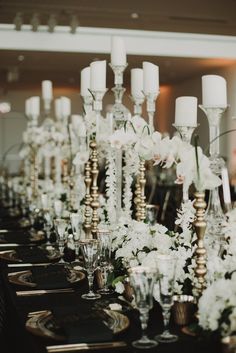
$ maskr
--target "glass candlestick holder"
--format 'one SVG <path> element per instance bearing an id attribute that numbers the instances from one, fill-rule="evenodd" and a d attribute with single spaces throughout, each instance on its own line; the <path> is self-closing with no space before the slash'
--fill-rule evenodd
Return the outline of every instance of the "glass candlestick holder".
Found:
<path id="1" fill-rule="evenodd" d="M 158 93 L 154 93 L 150 92 L 150 93 L 145 94 L 147 104 L 148 122 L 151 132 L 152 132 L 155 130 L 154 125 L 154 116 L 156 109 L 156 100 L 159 94 L 159 91 Z"/>
<path id="2" fill-rule="evenodd" d="M 181 126 L 177 124 L 173 124 L 172 126 L 174 126 L 178 132 L 182 141 L 186 142 L 186 143 L 190 144 L 191 142 L 192 135 L 198 124 L 194 126 Z M 189 198 L 189 188 L 187 187 L 186 186 L 184 182 L 183 184 L 183 203 L 188 202 Z"/>
<path id="3" fill-rule="evenodd" d="M 85 114 L 86 114 L 92 111 L 93 107 L 93 98 L 91 94 L 87 96 L 81 96 L 83 100 L 83 106 Z"/>
<path id="4" fill-rule="evenodd" d="M 182 141 L 183 141 L 190 144 L 191 142 L 191 140 L 194 130 L 200 125 L 198 124 L 194 126 L 181 126 L 177 124 L 173 123 L 175 124 L 172 124 L 178 132 Z"/>
<path id="5" fill-rule="evenodd" d="M 123 96 L 126 90 L 123 86 L 123 74 L 128 64 L 122 65 L 112 65 L 111 63 L 109 64 L 113 71 L 114 75 L 114 80 L 115 86 L 111 89 L 114 93 L 115 99 L 115 103 L 112 107 L 111 112 L 113 116 L 115 124 L 115 128 L 119 128 L 123 126 L 125 122 L 129 119 L 131 115 L 129 110 L 124 106 L 122 102 Z"/>
<path id="6" fill-rule="evenodd" d="M 142 96 L 136 97 L 138 96 L 132 96 L 132 99 L 134 103 L 134 114 L 139 116 L 140 118 L 142 115 L 142 105 L 145 99 L 145 96 L 141 97 Z"/>
<path id="7" fill-rule="evenodd" d="M 102 105 L 103 98 L 106 92 L 107 92 L 107 88 L 103 88 L 105 89 L 96 90 L 92 90 L 93 100 L 93 110 L 95 111 L 96 115 L 96 137 L 98 140 L 99 136 L 100 124 L 100 120 L 102 117 L 101 112 L 103 108 L 103 103 Z"/>
<path id="8" fill-rule="evenodd" d="M 210 166 L 213 173 L 220 176 L 222 169 L 225 165 L 223 158 L 221 158 L 220 153 L 219 136 L 220 138 L 220 122 L 223 115 L 227 108 L 228 107 L 205 107 L 201 105 L 199 107 L 201 108 L 207 117 L 209 126 L 209 141 Z M 207 225 L 206 232 L 206 239 L 208 239 L 212 245 L 222 246 L 220 245 L 224 242 L 224 234 L 222 228 L 222 224 L 225 220 L 225 216 L 221 204 L 219 194 L 219 188 L 217 187 L 210 191 L 208 205 L 206 212 Z"/>
<path id="9" fill-rule="evenodd" d="M 51 104 L 52 100 L 50 99 L 45 99 L 44 97 L 43 101 L 43 105 L 44 113 L 45 117 L 49 117 L 51 112 Z"/>

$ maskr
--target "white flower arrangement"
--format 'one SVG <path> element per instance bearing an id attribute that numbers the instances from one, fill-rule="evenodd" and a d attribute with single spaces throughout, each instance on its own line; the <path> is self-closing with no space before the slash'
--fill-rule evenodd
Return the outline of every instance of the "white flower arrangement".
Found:
<path id="1" fill-rule="evenodd" d="M 210 285 L 207 288 L 203 293 L 199 301 L 198 311 L 199 317 L 199 324 L 202 329 L 206 331 L 218 331 L 222 337 L 228 335 L 235 334 L 236 330 L 236 273 L 233 273 L 231 278 L 226 279 L 222 278 L 215 281 Z"/>
<path id="2" fill-rule="evenodd" d="M 169 254 L 171 253 L 178 258 L 177 264 L 175 292 L 177 294 L 181 294 L 185 291 L 186 281 L 188 279 L 191 287 L 194 275 L 193 263 L 191 261 L 192 256 L 195 248 L 192 245 L 192 232 L 188 230 L 185 232 L 180 234 L 176 233 L 170 233 L 167 228 L 162 225 L 158 224 L 150 226 L 142 222 L 138 222 L 134 220 L 129 220 L 127 224 L 121 223 L 114 229 L 112 231 L 112 249 L 115 255 L 115 260 L 121 260 L 124 268 L 140 265 L 155 267 L 157 268 L 157 261 L 156 263 L 157 254 Z M 188 264 L 190 265 L 188 269 Z"/>

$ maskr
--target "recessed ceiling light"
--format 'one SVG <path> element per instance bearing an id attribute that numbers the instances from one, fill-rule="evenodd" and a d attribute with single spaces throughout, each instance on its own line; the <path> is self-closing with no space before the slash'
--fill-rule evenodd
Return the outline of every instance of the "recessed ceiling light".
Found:
<path id="1" fill-rule="evenodd" d="M 138 19 L 139 18 L 139 14 L 135 12 L 131 13 L 130 17 L 133 19 Z"/>
<path id="2" fill-rule="evenodd" d="M 25 61 L 23 60 L 25 59 L 24 55 L 19 55 L 17 58 L 19 62 Z"/>

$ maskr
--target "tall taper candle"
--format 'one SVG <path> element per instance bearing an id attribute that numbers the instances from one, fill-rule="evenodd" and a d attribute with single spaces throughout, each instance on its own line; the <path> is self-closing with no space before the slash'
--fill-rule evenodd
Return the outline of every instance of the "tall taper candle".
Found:
<path id="1" fill-rule="evenodd" d="M 90 66 L 90 87 L 91 91 L 104 91 L 106 88 L 106 61 L 104 60 L 102 61 L 96 61 L 91 63 Z"/>
<path id="2" fill-rule="evenodd" d="M 42 80 L 42 98 L 48 100 L 52 100 L 53 97 L 52 92 L 52 82 L 48 80 L 44 80 L 43 82 Z"/>
<path id="3" fill-rule="evenodd" d="M 134 97 L 138 98 L 142 98 L 144 97 L 143 92 L 143 69 L 137 68 L 133 68 L 135 69 L 131 69 L 131 95 Z"/>
<path id="4" fill-rule="evenodd" d="M 90 67 L 85 67 L 85 68 L 81 70 L 81 87 L 80 92 L 81 96 L 86 97 L 91 95 L 91 94 L 88 89 L 90 89 Z"/>
<path id="5" fill-rule="evenodd" d="M 146 96 L 147 95 L 151 93 L 154 94 L 158 94 L 159 90 L 159 67 L 156 65 L 149 62 L 143 62 L 143 90 Z"/>
<path id="6" fill-rule="evenodd" d="M 124 42 L 123 38 L 115 36 L 113 36 L 111 42 L 111 64 L 115 66 L 122 66 L 126 65 L 126 51 Z"/>

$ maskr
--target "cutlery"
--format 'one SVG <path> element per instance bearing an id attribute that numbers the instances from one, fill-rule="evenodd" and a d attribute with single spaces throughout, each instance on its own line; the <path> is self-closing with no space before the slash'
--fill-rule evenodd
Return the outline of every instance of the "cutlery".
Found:
<path id="1" fill-rule="evenodd" d="M 34 264 L 30 263 L 17 263 L 15 264 L 8 264 L 9 269 L 10 268 L 21 267 L 33 267 L 44 266 L 48 266 L 52 264 L 50 263 L 32 263 Z"/>
<path id="2" fill-rule="evenodd" d="M 48 313 L 48 310 L 41 310 L 39 311 L 29 312 L 27 316 L 30 318 L 34 316 L 40 315 L 41 314 Z"/>
<path id="3" fill-rule="evenodd" d="M 85 344 L 87 343 L 71 344 L 60 345 L 48 346 L 46 348 L 48 353 L 65 352 L 70 352 L 82 350 L 90 350 L 118 348 L 125 347 L 127 346 L 126 342 L 122 341 L 115 341 L 113 342 L 95 343 L 91 343 Z"/>
<path id="4" fill-rule="evenodd" d="M 11 243 L 0 243 L 0 248 L 9 247 L 25 247 L 25 246 L 29 247 L 36 246 L 36 244 L 30 244 L 32 243 L 28 244 L 30 243 L 25 244 Z"/>
<path id="5" fill-rule="evenodd" d="M 20 291 L 16 291 L 16 295 L 19 297 L 30 296 L 34 296 L 48 294 L 66 293 L 73 293 L 74 291 L 74 289 L 70 288 L 67 288 L 63 289 L 58 289 L 40 290 L 36 290 Z"/>

